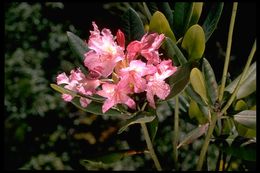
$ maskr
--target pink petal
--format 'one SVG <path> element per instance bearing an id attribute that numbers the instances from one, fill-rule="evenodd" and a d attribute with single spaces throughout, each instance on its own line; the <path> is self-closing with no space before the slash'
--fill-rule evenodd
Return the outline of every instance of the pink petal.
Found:
<path id="1" fill-rule="evenodd" d="M 83 79 L 85 76 L 84 75 L 79 68 L 75 70 L 71 70 L 70 75 L 69 79 L 70 77 L 70 81 L 71 80 L 79 81 Z"/>
<path id="2" fill-rule="evenodd" d="M 121 46 L 124 50 L 125 48 L 125 36 L 123 32 L 119 29 L 118 29 L 116 37 L 117 37 L 117 41 L 120 47 Z"/>
<path id="3" fill-rule="evenodd" d="M 126 100 L 125 98 L 122 103 L 126 104 L 126 105 L 132 109 L 135 109 L 136 108 L 136 104 L 133 99 L 132 99 L 128 96 L 126 96 Z"/>
<path id="4" fill-rule="evenodd" d="M 109 98 L 113 98 L 112 97 L 114 94 L 116 85 L 107 83 L 104 83 L 102 86 L 102 90 L 97 91 L 97 94 L 103 97 Z"/>
<path id="5" fill-rule="evenodd" d="M 74 97 L 68 94 L 62 94 L 62 99 L 67 102 L 70 102 L 73 98 Z"/>
<path id="6" fill-rule="evenodd" d="M 146 49 L 148 50 L 145 50 L 141 51 L 141 55 L 147 59 L 148 63 L 148 64 L 152 64 L 157 65 L 161 61 L 159 56 L 159 52 L 157 51 Z"/>
<path id="7" fill-rule="evenodd" d="M 155 109 L 156 109 L 155 103 L 154 100 L 154 95 L 152 91 L 153 90 L 147 90 L 146 97 L 147 95 L 147 99 L 149 103 L 149 105 Z"/>
<path id="8" fill-rule="evenodd" d="M 160 79 L 164 80 L 165 79 L 172 75 L 175 71 L 176 72 L 177 69 L 178 68 L 172 65 L 172 61 L 170 60 L 165 60 L 163 61 L 159 64 L 157 66 L 159 76 L 160 74 Z"/>
<path id="9" fill-rule="evenodd" d="M 80 99 L 80 103 L 83 108 L 84 106 L 84 108 L 88 106 L 88 104 L 92 101 L 86 98 L 81 97 Z"/>
<path id="10" fill-rule="evenodd" d="M 141 51 L 142 45 L 139 41 L 132 41 L 127 47 L 127 57 L 129 60 L 130 61 L 136 58 L 136 55 Z"/>
<path id="11" fill-rule="evenodd" d="M 106 112 L 112 107 L 116 104 L 113 98 L 112 100 L 108 99 L 107 99 L 104 103 L 102 107 L 102 112 L 105 113 Z"/>
<path id="12" fill-rule="evenodd" d="M 57 83 L 58 85 L 63 84 L 68 84 L 69 83 L 69 79 L 65 73 L 66 72 L 64 72 L 60 74 L 56 77 Z"/>

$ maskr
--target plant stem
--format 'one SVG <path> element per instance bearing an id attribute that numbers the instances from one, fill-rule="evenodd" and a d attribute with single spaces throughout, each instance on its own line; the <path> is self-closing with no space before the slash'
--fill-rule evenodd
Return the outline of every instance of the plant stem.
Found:
<path id="1" fill-rule="evenodd" d="M 253 58 L 256 50 L 256 39 L 255 41 L 252 48 L 247 61 L 245 67 L 237 84 L 235 89 L 232 94 L 227 103 L 221 111 L 220 115 L 224 114 L 226 111 L 230 106 L 235 98 L 238 91 L 242 83 L 244 77 L 247 72 Z"/>
<path id="2" fill-rule="evenodd" d="M 247 61 L 244 69 L 238 82 L 236 87 L 227 103 L 221 111 L 216 115 L 215 111 L 212 117 L 211 124 L 210 124 L 208 132 L 204 143 L 201 151 L 197 167 L 197 170 L 201 170 L 201 169 L 203 165 L 204 158 L 207 151 L 209 142 L 210 142 L 210 138 L 213 132 L 215 125 L 219 116 L 220 118 L 226 111 L 232 103 L 235 98 L 239 88 L 242 82 L 242 80 L 247 72 L 252 60 L 254 56 L 254 54 L 256 50 L 256 39 L 255 41 L 252 48 Z"/>
<path id="3" fill-rule="evenodd" d="M 154 162 L 157 170 L 160 171 L 162 171 L 162 169 L 157 157 L 154 151 L 153 147 L 148 131 L 145 123 L 140 123 L 144 133 L 144 135 L 148 149 L 152 159 L 153 159 Z"/>
<path id="4" fill-rule="evenodd" d="M 177 95 L 175 98 L 175 106 L 174 121 L 174 127 L 173 142 L 173 156 L 175 168 L 175 170 L 178 170 L 178 149 L 177 149 L 179 134 L 178 136 L 179 132 L 179 99 Z"/>
<path id="5" fill-rule="evenodd" d="M 234 26 L 236 16 L 237 8 L 238 3 L 236 2 L 234 2 L 233 5 L 232 15 L 231 18 L 230 23 L 228 36 L 227 47 L 226 51 L 224 67 L 223 72 L 221 83 L 221 89 L 220 87 L 219 97 L 218 97 L 220 102 L 221 102 L 223 98 L 224 90 L 226 82 L 227 75 L 229 63 L 230 57 L 231 48 L 232 42 L 232 38 Z"/>
<path id="6" fill-rule="evenodd" d="M 219 171 L 220 166 L 221 162 L 222 152 L 223 151 L 219 150 L 219 153 L 216 165 L 215 171 Z"/>
<path id="7" fill-rule="evenodd" d="M 214 112 L 212 115 L 212 117 L 209 127 L 204 143 L 200 153 L 198 164 L 196 170 L 200 171 L 202 168 L 205 157 L 208 147 L 210 140 L 211 137 L 217 121 L 218 117 L 218 115 Z"/>

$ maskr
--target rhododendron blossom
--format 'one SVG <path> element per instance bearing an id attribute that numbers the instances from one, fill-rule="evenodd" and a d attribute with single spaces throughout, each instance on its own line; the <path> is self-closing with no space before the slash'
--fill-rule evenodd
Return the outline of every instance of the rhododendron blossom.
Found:
<path id="1" fill-rule="evenodd" d="M 119 103 L 123 103 L 127 105 L 129 107 L 133 109 L 135 109 L 136 104 L 135 104 L 134 100 L 129 97 L 128 95 L 131 91 L 129 89 L 128 84 L 121 81 L 117 84 L 112 84 L 106 83 L 102 85 L 102 90 L 101 90 L 96 93 L 108 99 L 104 102 L 102 109 L 103 112 L 105 112 L 113 106 Z"/>
<path id="2" fill-rule="evenodd" d="M 114 67 L 115 67 L 117 62 L 123 59 L 124 55 L 123 48 L 116 43 L 115 39 L 111 33 L 111 31 L 107 29 L 103 29 L 100 35 L 100 32 L 94 21 L 92 24 L 94 28 L 94 31 L 90 31 L 91 34 L 88 43 L 88 45 L 91 50 L 86 53 L 85 56 L 84 65 L 93 73 L 98 74 L 95 76 L 99 76 L 108 77 L 113 71 Z M 123 40 L 119 42 L 122 44 Z"/>
<path id="3" fill-rule="evenodd" d="M 65 84 L 64 87 L 65 88 L 74 92 L 77 92 L 84 95 L 91 95 L 95 93 L 96 91 L 95 89 L 100 85 L 100 81 L 98 80 L 93 79 L 89 79 L 81 72 L 80 68 L 79 68 L 75 70 L 71 70 L 69 78 L 64 72 L 58 75 L 56 79 L 57 79 L 57 83 L 58 85 Z M 81 97 L 80 100 L 82 107 L 85 107 L 92 101 L 88 99 Z M 69 102 L 75 97 L 69 94 L 62 94 L 62 97 L 64 100 L 65 101 Z"/>
<path id="4" fill-rule="evenodd" d="M 127 48 L 129 61 L 134 59 L 140 54 L 147 59 L 149 65 L 150 64 L 158 64 L 160 61 L 159 54 L 158 50 L 161 45 L 164 38 L 165 38 L 164 34 L 157 35 L 159 34 L 156 33 L 152 33 L 154 34 L 146 34 L 142 37 L 141 41 L 134 41 L 129 44 Z"/>
<path id="5" fill-rule="evenodd" d="M 89 72 L 88 74 L 83 74 L 79 68 L 71 71 L 69 77 L 64 73 L 59 74 L 57 77 L 57 85 L 65 84 L 64 88 L 81 94 L 80 103 L 82 107 L 87 107 L 92 100 L 83 96 L 89 96 L 95 94 L 99 95 L 105 98 L 102 108 L 102 112 L 104 113 L 118 104 L 123 104 L 132 109 L 136 109 L 139 100 L 135 97 L 139 97 L 139 93 L 146 93 L 147 101 L 151 107 L 156 108 L 155 101 L 155 95 L 160 99 L 164 99 L 170 94 L 170 86 L 165 81 L 165 79 L 172 75 L 176 70 L 177 68 L 173 66 L 172 60 L 163 60 L 160 58 L 159 49 L 165 37 L 164 34 L 151 33 L 146 33 L 141 39 L 140 41 L 135 40 L 126 45 L 125 44 L 125 35 L 121 30 L 117 30 L 116 37 L 112 35 L 110 30 L 105 28 L 100 32 L 94 21 L 93 24 L 94 30 L 90 32 L 90 36 L 88 42 L 89 51 L 85 53 L 84 65 L 86 66 Z M 62 98 L 66 101 L 71 101 L 75 95 L 71 95 L 68 93 L 62 95 Z"/>
<path id="6" fill-rule="evenodd" d="M 146 87 L 146 80 L 142 77 L 150 73 L 154 73 L 156 69 L 153 65 L 149 69 L 146 65 L 146 63 L 145 63 L 140 60 L 132 60 L 129 65 L 129 67 L 123 68 L 120 70 L 119 75 L 122 81 L 129 83 L 129 85 L 133 87 L 135 93 L 139 93 L 144 91 Z"/>

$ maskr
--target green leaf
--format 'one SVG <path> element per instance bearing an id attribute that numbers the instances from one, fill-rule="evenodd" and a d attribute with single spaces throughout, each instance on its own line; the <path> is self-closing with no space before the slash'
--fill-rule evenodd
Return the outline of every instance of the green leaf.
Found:
<path id="1" fill-rule="evenodd" d="M 188 28 L 193 25 L 198 23 L 199 19 L 201 15 L 203 4 L 203 2 L 194 2 L 193 11 L 189 24 L 189 27 Z"/>
<path id="2" fill-rule="evenodd" d="M 207 60 L 208 59 L 203 58 L 203 60 L 202 69 L 205 80 L 205 82 L 207 90 L 207 94 L 208 94 L 211 105 L 213 105 L 213 107 L 215 103 L 218 98 L 218 87 L 215 76 L 214 72 L 211 66 Z"/>
<path id="3" fill-rule="evenodd" d="M 147 123 L 147 127 L 149 132 L 149 134 L 151 138 L 152 142 L 154 141 L 158 128 L 159 121 L 157 116 L 156 115 L 155 120 L 154 118 L 151 122 Z"/>
<path id="4" fill-rule="evenodd" d="M 223 125 L 221 131 L 222 131 L 221 134 L 223 135 L 227 134 L 228 135 L 231 133 L 234 126 L 234 124 L 232 120 L 230 119 L 232 118 L 224 118 L 226 119 L 222 119 L 222 123 Z"/>
<path id="5" fill-rule="evenodd" d="M 188 112 L 189 104 L 189 103 L 185 97 L 181 94 L 178 95 L 179 103 L 179 109 L 184 112 Z M 171 109 L 172 110 L 176 109 L 175 108 L 176 99 L 172 98 L 166 101 L 166 102 Z"/>
<path id="6" fill-rule="evenodd" d="M 239 114 L 234 115 L 234 120 L 239 123 L 245 126 L 246 127 L 253 129 L 256 129 L 256 111 L 252 110 L 247 110 L 243 111 L 238 113 Z"/>
<path id="7" fill-rule="evenodd" d="M 249 142 L 247 141 L 241 144 L 241 137 L 236 137 L 233 141 L 231 145 L 232 146 L 220 146 L 220 149 L 224 152 L 233 156 L 239 158 L 243 160 L 252 161 L 256 161 L 256 142 Z M 242 141 L 244 141 L 243 139 Z M 249 144 L 246 144 L 247 143 Z"/>
<path id="8" fill-rule="evenodd" d="M 144 153 L 144 151 L 127 150 L 122 150 L 118 151 L 113 151 L 104 153 L 104 154 L 93 156 L 87 159 L 83 160 L 84 162 L 88 162 L 88 163 L 96 165 L 97 164 L 110 164 L 116 162 L 120 160 L 124 157 L 126 156 L 130 156 L 132 155 Z"/>
<path id="9" fill-rule="evenodd" d="M 247 103 L 246 102 L 242 100 L 238 100 L 235 105 L 234 110 L 237 111 L 242 111 L 248 109 Z"/>
<path id="10" fill-rule="evenodd" d="M 64 88 L 55 84 L 50 84 L 51 88 L 52 88 L 57 91 L 63 94 L 69 94 L 74 97 L 77 97 L 75 96 L 79 97 L 81 96 L 77 95 L 77 93 L 70 90 Z"/>
<path id="11" fill-rule="evenodd" d="M 51 88 L 52 88 L 57 91 L 61 93 L 62 94 L 69 94 L 74 97 L 82 97 L 90 99 L 96 102 L 103 102 L 104 100 L 105 99 L 97 95 L 95 96 L 96 95 L 91 96 L 83 95 L 79 93 L 72 91 L 62 87 L 55 84 L 50 84 Z"/>
<path id="12" fill-rule="evenodd" d="M 196 25 L 191 26 L 185 34 L 181 45 L 184 50 L 188 53 L 190 61 L 198 60 L 203 57 L 202 56 L 204 52 L 205 48 L 205 37 L 204 32 L 201 26 L 197 24 L 194 24 Z"/>
<path id="13" fill-rule="evenodd" d="M 256 130 L 249 128 L 235 121 L 234 122 L 235 126 L 237 131 L 239 135 L 244 137 L 247 138 L 255 138 L 256 136 Z"/>
<path id="14" fill-rule="evenodd" d="M 167 19 L 170 26 L 172 29 L 173 23 L 173 13 L 171 8 L 169 4 L 169 2 L 157 2 L 159 8 L 159 12 L 160 11 L 164 14 Z"/>
<path id="15" fill-rule="evenodd" d="M 242 80 L 242 83 L 237 93 L 236 98 L 239 99 L 243 98 L 249 95 L 255 91 L 256 91 L 256 62 L 254 62 L 249 68 L 249 69 L 245 76 Z M 225 91 L 228 91 L 229 93 L 233 93 L 234 90 L 237 85 L 238 82 L 241 76 L 241 73 L 237 78 L 228 85 L 225 89 Z"/>
<path id="16" fill-rule="evenodd" d="M 96 102 L 91 102 L 86 108 L 82 107 L 79 101 L 79 98 L 74 98 L 71 102 L 72 104 L 81 110 L 85 112 L 87 112 L 97 115 L 115 116 L 122 115 L 122 113 L 116 110 L 111 108 L 112 109 L 110 109 L 105 113 L 102 112 L 102 105 L 104 104 Z"/>
<path id="17" fill-rule="evenodd" d="M 144 26 L 138 14 L 134 9 L 130 8 L 123 14 L 122 19 L 122 29 L 125 34 L 126 38 L 126 44 L 134 40 L 141 40 L 142 36 L 145 34 L 144 27 Z"/>
<path id="18" fill-rule="evenodd" d="M 180 65 L 178 57 L 177 58 L 176 53 L 173 47 L 174 42 L 170 39 L 171 38 L 166 37 L 161 47 L 164 51 L 163 53 L 164 55 L 165 56 L 172 59 L 173 63 L 175 66 L 179 66 Z"/>
<path id="19" fill-rule="evenodd" d="M 208 122 L 208 119 L 206 118 L 205 117 L 203 113 L 203 111 L 202 113 L 197 103 L 193 100 L 191 100 L 188 113 L 189 113 L 190 118 L 195 120 L 198 124 L 204 124 Z"/>
<path id="20" fill-rule="evenodd" d="M 166 35 L 165 36 L 169 37 L 175 44 L 176 40 L 176 39 L 173 32 L 172 31 L 168 22 L 166 18 L 163 13 L 159 12 L 161 11 L 156 11 L 151 18 L 149 27 L 149 31 L 152 32 L 156 32 L 160 34 L 162 33 Z"/>
<path id="21" fill-rule="evenodd" d="M 206 18 L 202 26 L 203 29 L 205 33 L 205 41 L 207 42 L 210 37 L 216 28 L 218 23 L 221 16 L 222 11 L 224 4 L 224 2 L 217 2 L 209 11 L 209 13 Z"/>
<path id="22" fill-rule="evenodd" d="M 169 83 L 171 90 L 170 94 L 169 94 L 165 100 L 168 100 L 174 97 L 184 90 L 188 83 L 189 83 L 190 73 L 190 68 L 191 68 L 189 64 L 188 63 L 186 64 L 178 67 L 176 72 L 167 79 L 169 79 Z"/>
<path id="23" fill-rule="evenodd" d="M 82 40 L 76 35 L 71 32 L 67 31 L 67 35 L 69 44 L 73 52 L 76 56 L 80 58 L 80 61 L 83 61 L 85 57 L 84 54 L 88 52 L 89 50 L 87 43 L 86 43 Z"/>
<path id="24" fill-rule="evenodd" d="M 190 81 L 192 86 L 195 91 L 195 92 L 199 94 L 206 104 L 208 103 L 207 95 L 206 90 L 205 81 L 201 72 L 198 68 L 194 68 L 191 70 L 190 77 Z"/>
<path id="25" fill-rule="evenodd" d="M 148 6 L 147 4 L 149 3 L 144 2 L 142 3 L 143 5 L 144 12 L 146 16 L 148 19 L 149 21 L 151 19 L 151 15 L 152 16 Z M 154 13 L 156 11 L 158 11 L 156 10 L 153 12 L 151 13 Z M 145 24 L 145 28 L 147 25 L 148 24 Z M 145 30 L 146 32 L 146 27 Z M 149 28 L 148 29 L 149 31 Z"/>
<path id="26" fill-rule="evenodd" d="M 187 63 L 187 59 L 185 57 L 182 53 L 181 51 L 176 44 L 176 43 L 173 42 L 170 38 L 166 37 L 165 40 L 164 45 L 163 43 L 162 47 L 166 52 L 166 54 L 167 56 L 172 58 L 174 63 L 175 63 L 175 66 L 180 65 L 178 64 L 183 65 Z"/>
<path id="27" fill-rule="evenodd" d="M 71 63 L 72 62 L 70 62 L 66 60 L 62 60 L 61 63 L 61 67 L 62 71 L 64 71 L 66 73 L 70 73 L 71 69 L 75 69 L 76 67 L 76 65 Z"/>
<path id="28" fill-rule="evenodd" d="M 147 6 L 151 13 L 152 14 L 159 10 L 157 6 L 157 3 L 155 2 L 146 2 Z"/>
<path id="29" fill-rule="evenodd" d="M 194 129 L 185 136 L 184 139 L 181 140 L 181 141 L 177 147 L 178 148 L 182 147 L 181 146 L 189 144 L 200 137 L 201 136 L 207 131 L 208 127 L 208 122 L 207 124 L 201 125 Z"/>
<path id="30" fill-rule="evenodd" d="M 140 113 L 136 113 L 138 114 L 134 116 L 124 122 L 123 123 L 121 127 L 118 132 L 118 134 L 119 134 L 126 130 L 126 128 L 130 126 L 131 125 L 138 123 L 147 123 L 153 121 L 156 117 L 156 115 L 153 115 L 147 112 L 138 112 Z"/>
<path id="31" fill-rule="evenodd" d="M 173 26 L 174 32 L 177 37 L 178 38 L 182 37 L 188 28 L 188 25 L 191 19 L 191 15 L 192 17 L 194 3 L 186 2 L 176 2 L 175 4 L 173 16 Z"/>
<path id="32" fill-rule="evenodd" d="M 206 106 L 207 105 L 203 99 L 202 99 L 200 95 L 196 93 L 190 84 L 186 87 L 185 92 L 188 93 L 186 94 L 190 96 L 190 98 L 197 102 L 199 104 L 203 106 Z"/>

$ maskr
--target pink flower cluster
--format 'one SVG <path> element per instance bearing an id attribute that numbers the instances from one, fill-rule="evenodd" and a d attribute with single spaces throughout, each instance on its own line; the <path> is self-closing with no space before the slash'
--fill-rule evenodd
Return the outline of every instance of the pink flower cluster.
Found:
<path id="1" fill-rule="evenodd" d="M 151 107 L 156 108 L 154 98 L 156 96 L 161 99 L 165 99 L 170 94 L 170 86 L 165 81 L 165 79 L 172 75 L 177 69 L 173 65 L 171 60 L 161 60 L 158 50 L 161 45 L 164 38 L 163 34 L 158 35 L 157 33 L 145 34 L 140 41 L 133 41 L 125 48 L 125 38 L 124 33 L 119 30 L 114 38 L 110 30 L 105 28 L 100 32 L 94 21 L 93 23 L 94 31 L 90 31 L 90 35 L 88 45 L 90 50 L 85 54 L 84 65 L 88 68 L 89 72 L 87 75 L 84 75 L 79 68 L 70 72 L 70 76 L 68 76 L 64 73 L 59 74 L 57 77 L 57 85 L 65 84 L 65 88 L 79 93 L 88 96 L 96 94 L 106 98 L 102 107 L 103 114 L 112 107 L 118 104 L 124 104 L 132 109 L 136 109 L 136 102 L 131 96 L 135 93 L 139 93 L 146 92 L 147 101 Z M 81 97 L 80 100 L 81 106 L 87 107 L 91 100 L 86 98 Z M 62 97 L 65 101 L 72 101 L 73 96 L 69 94 L 63 94 Z"/>

